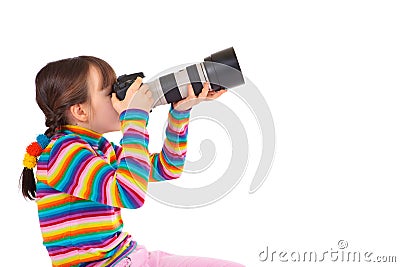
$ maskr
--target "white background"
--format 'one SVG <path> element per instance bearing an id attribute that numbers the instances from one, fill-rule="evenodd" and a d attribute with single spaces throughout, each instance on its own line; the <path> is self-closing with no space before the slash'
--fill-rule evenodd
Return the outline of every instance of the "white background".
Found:
<path id="1" fill-rule="evenodd" d="M 276 148 L 274 161 L 267 180 L 255 194 L 247 194 L 259 159 L 260 152 L 255 144 L 250 144 L 250 164 L 240 184 L 223 199 L 211 205 L 196 209 L 179 209 L 163 205 L 150 198 L 142 209 L 124 211 L 125 229 L 150 250 L 163 250 L 182 255 L 197 255 L 228 259 L 252 266 L 266 266 L 271 263 L 258 261 L 258 254 L 267 247 L 278 251 L 336 251 L 338 240 L 347 240 L 351 251 L 371 251 L 378 255 L 400 255 L 397 250 L 400 233 L 399 203 L 400 153 L 399 99 L 400 81 L 400 4 L 396 1 L 202 1 L 29 1 L 3 1 L 0 5 L 1 47 L 0 56 L 2 99 L 1 110 L 2 126 L 1 181 L 1 220 L 0 265 L 10 262 L 7 266 L 50 266 L 48 255 L 42 243 L 35 202 L 26 202 L 17 188 L 25 147 L 45 130 L 43 116 L 35 102 L 34 77 L 47 62 L 85 54 L 97 56 L 109 62 L 119 74 L 144 71 L 148 78 L 169 67 L 200 60 L 214 52 L 234 45 L 244 74 L 255 83 L 265 98 L 273 115 L 276 131 Z M 160 125 L 165 122 L 167 110 L 161 108 L 149 116 L 150 149 L 153 153 L 161 148 Z M 198 141 L 204 134 L 201 128 L 190 131 L 188 157 L 197 158 Z M 258 129 L 250 127 L 254 122 L 240 121 L 254 138 Z M 225 103 L 234 103 L 233 95 L 228 93 L 219 99 Z M 180 179 L 201 179 L 204 175 L 184 175 Z M 247 110 L 238 105 L 237 114 L 246 114 Z M 335 267 L 341 264 L 325 261 Z M 276 263 L 283 267 L 290 263 Z"/>

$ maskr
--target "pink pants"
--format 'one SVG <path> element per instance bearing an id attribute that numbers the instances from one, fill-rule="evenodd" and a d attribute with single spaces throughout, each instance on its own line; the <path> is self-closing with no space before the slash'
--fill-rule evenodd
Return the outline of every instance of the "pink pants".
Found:
<path id="1" fill-rule="evenodd" d="M 138 244 L 135 250 L 120 261 L 115 267 L 180 267 L 243 267 L 244 265 L 229 261 L 211 258 L 204 257 L 188 256 L 182 256 L 176 255 L 161 251 L 147 251 L 146 247 Z"/>

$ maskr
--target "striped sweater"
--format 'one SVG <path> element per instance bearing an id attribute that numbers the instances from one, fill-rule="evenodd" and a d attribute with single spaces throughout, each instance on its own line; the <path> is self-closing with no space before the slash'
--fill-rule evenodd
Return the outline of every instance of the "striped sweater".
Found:
<path id="1" fill-rule="evenodd" d="M 37 169 L 37 198 L 38 214 L 43 240 L 54 266 L 113 266 L 136 247 L 136 241 L 127 233 L 122 231 L 123 224 L 120 208 L 128 208 L 133 209 L 141 207 L 144 203 L 148 182 L 164 181 L 178 178 L 183 170 L 186 154 L 188 127 L 190 111 L 177 111 L 171 106 L 168 116 L 168 125 L 166 129 L 166 136 L 161 153 L 148 153 L 149 136 L 146 128 L 149 114 L 141 109 L 130 109 L 123 112 L 120 117 L 122 136 L 119 146 L 109 142 L 100 134 L 78 126 L 65 125 L 54 135 L 38 160 Z"/>

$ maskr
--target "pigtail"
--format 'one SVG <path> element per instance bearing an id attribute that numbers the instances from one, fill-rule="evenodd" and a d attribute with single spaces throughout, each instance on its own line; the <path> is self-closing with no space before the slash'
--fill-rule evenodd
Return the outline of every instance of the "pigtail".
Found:
<path id="1" fill-rule="evenodd" d="M 36 181 L 34 175 L 33 169 L 37 163 L 37 157 L 41 155 L 42 151 L 49 145 L 50 139 L 45 135 L 42 134 L 37 137 L 36 142 L 31 143 L 26 149 L 25 158 L 24 156 L 23 162 L 24 168 L 21 174 L 20 179 L 20 185 L 22 193 L 24 197 L 30 200 L 34 200 L 36 197 Z"/>
<path id="2" fill-rule="evenodd" d="M 20 185 L 22 193 L 25 199 L 34 200 L 36 196 L 36 181 L 34 175 L 33 169 L 30 169 L 26 167 L 24 167 L 20 177 Z"/>

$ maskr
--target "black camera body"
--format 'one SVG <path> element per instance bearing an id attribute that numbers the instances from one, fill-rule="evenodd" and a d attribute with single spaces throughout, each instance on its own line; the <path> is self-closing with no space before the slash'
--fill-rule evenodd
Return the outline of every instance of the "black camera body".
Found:
<path id="1" fill-rule="evenodd" d="M 137 78 L 138 77 L 144 78 L 145 77 L 142 71 L 137 73 L 135 73 L 127 75 L 122 75 L 118 77 L 116 82 L 113 85 L 113 92 L 115 92 L 117 97 L 119 100 L 123 100 L 125 98 L 126 92 L 131 85 Z"/>

